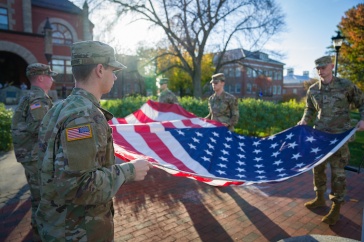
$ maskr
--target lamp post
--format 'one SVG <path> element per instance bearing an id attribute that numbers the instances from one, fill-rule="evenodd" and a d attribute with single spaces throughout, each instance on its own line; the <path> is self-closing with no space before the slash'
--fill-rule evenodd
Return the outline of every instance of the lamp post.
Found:
<path id="1" fill-rule="evenodd" d="M 333 42 L 333 46 L 334 46 L 336 51 L 335 66 L 335 78 L 337 75 L 337 68 L 339 53 L 339 51 L 342 45 L 343 41 L 345 38 L 345 37 L 341 35 L 340 31 L 335 31 L 337 32 L 337 36 L 331 38 Z"/>
<path id="2" fill-rule="evenodd" d="M 45 42 L 44 40 L 45 46 L 45 56 L 48 63 L 48 65 L 51 61 L 53 52 L 52 39 L 52 28 L 48 18 L 47 19 L 44 28 Z"/>

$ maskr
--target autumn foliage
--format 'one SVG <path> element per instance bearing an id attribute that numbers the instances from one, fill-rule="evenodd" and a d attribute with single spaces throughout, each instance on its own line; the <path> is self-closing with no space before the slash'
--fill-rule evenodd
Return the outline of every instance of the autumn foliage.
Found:
<path id="1" fill-rule="evenodd" d="M 344 43 L 340 50 L 340 54 L 339 61 L 340 65 L 338 70 L 341 76 L 350 80 L 357 84 L 364 91 L 364 4 L 358 4 L 358 5 L 347 11 L 338 26 L 340 30 L 346 38 Z"/>

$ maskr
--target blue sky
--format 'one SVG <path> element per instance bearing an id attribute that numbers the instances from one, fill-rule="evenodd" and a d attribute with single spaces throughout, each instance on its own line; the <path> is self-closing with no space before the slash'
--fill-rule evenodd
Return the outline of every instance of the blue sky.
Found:
<path id="1" fill-rule="evenodd" d="M 364 0 L 277 0 L 281 6 L 286 15 L 286 22 L 288 31 L 280 36 L 281 41 L 269 47 L 275 49 L 281 49 L 286 55 L 286 59 L 279 60 L 285 64 L 285 70 L 290 67 L 294 68 L 294 73 L 302 76 L 302 72 L 306 70 L 310 72 L 310 76 L 314 77 L 316 73 L 313 68 L 314 66 L 314 60 L 326 53 L 327 47 L 331 45 L 331 37 L 336 36 L 337 25 L 339 24 L 346 11 L 360 3 L 364 3 Z"/>

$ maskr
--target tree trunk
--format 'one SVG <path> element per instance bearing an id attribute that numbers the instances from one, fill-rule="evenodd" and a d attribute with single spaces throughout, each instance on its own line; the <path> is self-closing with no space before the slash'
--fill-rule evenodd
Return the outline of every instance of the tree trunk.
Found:
<path id="1" fill-rule="evenodd" d="M 196 98 L 201 98 L 202 94 L 201 81 L 201 77 L 202 73 L 201 69 L 201 65 L 197 65 L 196 64 L 195 69 L 193 76 L 193 96 Z"/>

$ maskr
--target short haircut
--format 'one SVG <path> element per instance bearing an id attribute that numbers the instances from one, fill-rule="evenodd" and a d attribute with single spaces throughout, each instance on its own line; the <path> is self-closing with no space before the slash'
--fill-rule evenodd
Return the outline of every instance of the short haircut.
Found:
<path id="1" fill-rule="evenodd" d="M 91 64 L 89 65 L 82 65 L 72 66 L 72 72 L 74 77 L 76 81 L 81 81 L 81 82 L 87 79 L 90 75 L 92 71 L 97 65 L 98 64 Z"/>

